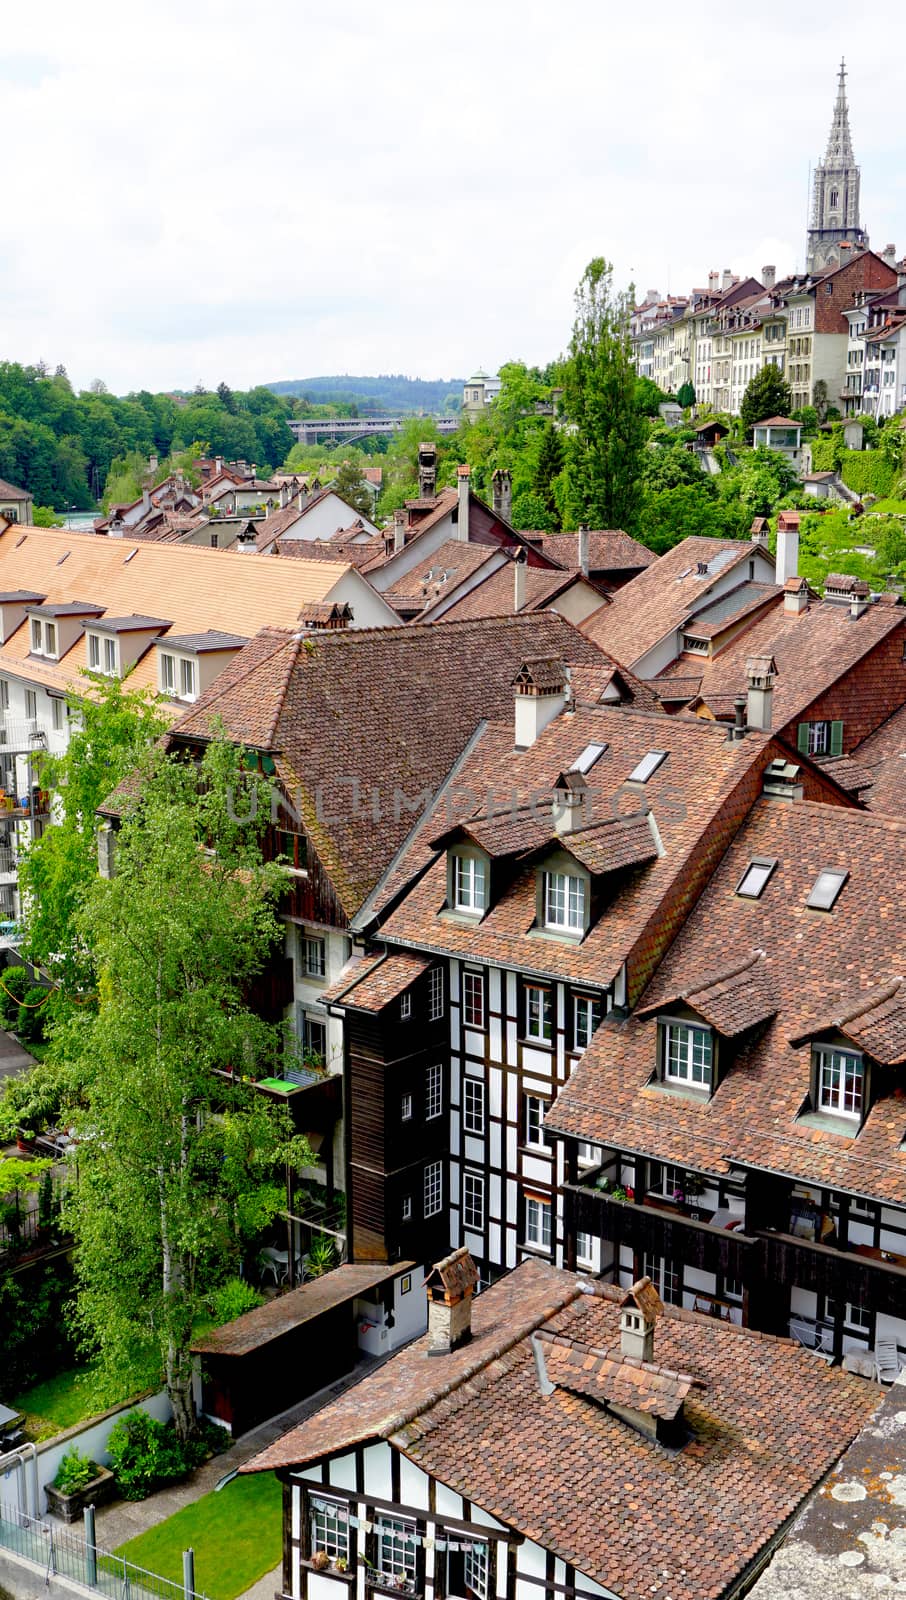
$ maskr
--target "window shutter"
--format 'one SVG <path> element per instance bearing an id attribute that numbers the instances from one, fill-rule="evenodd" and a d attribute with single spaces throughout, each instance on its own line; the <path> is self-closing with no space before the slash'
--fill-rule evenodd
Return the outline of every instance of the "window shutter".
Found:
<path id="1" fill-rule="evenodd" d="M 797 733 L 797 748 L 799 753 L 808 755 L 809 739 L 809 725 L 807 722 L 798 724 Z"/>
<path id="2" fill-rule="evenodd" d="M 841 756 L 843 753 L 843 721 L 832 721 L 831 726 L 831 731 L 830 752 L 832 756 Z"/>

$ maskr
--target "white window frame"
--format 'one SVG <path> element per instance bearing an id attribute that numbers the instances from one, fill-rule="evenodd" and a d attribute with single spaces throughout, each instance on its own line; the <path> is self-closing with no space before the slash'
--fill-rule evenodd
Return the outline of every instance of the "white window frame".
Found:
<path id="1" fill-rule="evenodd" d="M 55 623 L 48 621 L 44 625 L 44 654 L 50 658 L 57 659 L 57 631 Z"/>
<path id="2" fill-rule="evenodd" d="M 401 1020 L 407 1020 L 411 1019 L 412 1013 L 412 996 L 411 992 L 405 992 L 400 999 L 400 1016 Z"/>
<path id="3" fill-rule="evenodd" d="M 412 1119 L 413 1113 L 413 1098 L 412 1094 L 407 1092 L 401 1095 L 400 1110 L 401 1121 L 408 1121 Z"/>
<path id="4" fill-rule="evenodd" d="M 319 936 L 308 934 L 301 935 L 302 957 L 301 963 L 303 976 L 309 979 L 318 979 L 326 977 L 326 939 Z"/>
<path id="5" fill-rule="evenodd" d="M 594 1265 L 594 1235 L 579 1230 L 576 1235 L 576 1261 L 579 1268 L 592 1269 Z"/>
<path id="6" fill-rule="evenodd" d="M 831 739 L 831 725 L 829 720 L 819 720 L 808 723 L 808 754 L 812 756 L 829 754 Z"/>
<path id="7" fill-rule="evenodd" d="M 486 1087 L 483 1079 L 466 1076 L 463 1080 L 463 1127 L 466 1134 L 483 1135 L 485 1131 L 486 1113 Z"/>
<path id="8" fill-rule="evenodd" d="M 191 657 L 179 657 L 179 699 L 189 702 L 194 702 L 198 697 L 198 684 L 197 661 Z"/>
<path id="9" fill-rule="evenodd" d="M 65 727 L 65 722 L 66 702 L 54 695 L 51 699 L 52 726 L 55 731 L 62 731 Z"/>
<path id="10" fill-rule="evenodd" d="M 328 1040 L 327 1021 L 325 1016 L 319 1015 L 301 1007 L 299 1035 L 304 1054 L 319 1056 L 325 1066 L 327 1061 Z M 314 1045 L 312 1034 L 316 1028 L 323 1037 L 323 1049 Z"/>
<path id="11" fill-rule="evenodd" d="M 579 1141 L 577 1148 L 577 1161 L 580 1168 L 590 1168 L 600 1165 L 602 1155 L 601 1148 L 588 1141 Z"/>
<path id="12" fill-rule="evenodd" d="M 443 1207 L 443 1165 L 441 1161 L 433 1161 L 426 1164 L 424 1169 L 423 1186 L 424 1218 L 429 1218 L 439 1214 Z"/>
<path id="13" fill-rule="evenodd" d="M 601 1002 L 592 995 L 573 995 L 573 1050 L 578 1051 L 586 1049 L 590 1042 L 596 1028 L 602 1020 L 602 1011 Z M 597 1008 L 597 1021 L 594 1020 L 594 1013 Z"/>
<path id="14" fill-rule="evenodd" d="M 463 1027 L 476 1030 L 484 1030 L 486 1023 L 486 997 L 484 972 L 471 969 L 464 969 L 462 975 L 462 1015 Z"/>
<path id="15" fill-rule="evenodd" d="M 462 1224 L 464 1229 L 476 1233 L 483 1233 L 485 1224 L 485 1193 L 486 1187 L 484 1174 L 467 1169 L 463 1174 Z"/>
<path id="16" fill-rule="evenodd" d="M 118 677 L 118 651 L 116 638 L 105 635 L 103 643 L 104 664 L 103 669 L 104 675 L 111 677 Z"/>
<path id="17" fill-rule="evenodd" d="M 445 970 L 443 966 L 438 965 L 430 969 L 429 976 L 428 1015 L 429 1021 L 436 1021 L 442 1019 L 445 1013 Z"/>
<path id="18" fill-rule="evenodd" d="M 544 870 L 543 875 L 543 927 L 559 932 L 584 933 L 587 895 L 587 884 L 581 876 L 563 872 Z"/>
<path id="19" fill-rule="evenodd" d="M 431 1063 L 426 1069 L 425 1108 L 425 1121 L 433 1120 L 442 1115 L 443 1111 L 443 1063 Z"/>
<path id="20" fill-rule="evenodd" d="M 830 1046 L 816 1046 L 815 1051 L 816 1081 L 816 1105 L 819 1112 L 843 1118 L 856 1123 L 861 1122 L 864 1108 L 865 1073 L 864 1057 L 858 1052 L 837 1049 Z M 833 1084 L 835 1074 L 838 1082 Z"/>
<path id="21" fill-rule="evenodd" d="M 88 665 L 90 670 L 95 671 L 100 671 L 101 665 L 101 645 L 100 636 L 94 632 L 87 635 Z"/>
<path id="22" fill-rule="evenodd" d="M 376 1566 L 380 1575 L 392 1585 L 395 1580 L 414 1581 L 416 1573 L 416 1525 L 412 1520 L 381 1513 L 374 1521 Z"/>
<path id="23" fill-rule="evenodd" d="M 472 914 L 482 914 L 487 908 L 487 872 L 484 858 L 476 855 L 454 852 L 452 864 L 453 896 L 453 906 L 455 910 Z"/>
<path id="24" fill-rule="evenodd" d="M 553 1237 L 553 1208 L 551 1200 L 533 1195 L 526 1195 L 525 1200 L 525 1233 L 526 1243 L 539 1249 L 550 1251 Z"/>
<path id="25" fill-rule="evenodd" d="M 698 1090 L 710 1090 L 713 1082 L 713 1034 L 710 1028 L 680 1019 L 665 1019 L 663 1023 L 664 1080 L 671 1083 L 681 1083 Z M 696 1061 L 696 1040 L 699 1036 L 702 1040 L 701 1061 Z"/>
<path id="26" fill-rule="evenodd" d="M 674 1164 L 659 1162 L 651 1162 L 649 1170 L 649 1179 L 656 1177 L 657 1182 L 649 1181 L 649 1192 L 666 1198 L 673 1199 L 676 1193 L 685 1194 L 685 1169 Z M 651 1168 L 656 1169 L 655 1173 L 651 1173 Z"/>
<path id="27" fill-rule="evenodd" d="M 523 1129 L 524 1143 L 527 1148 L 548 1149 L 543 1130 L 544 1117 L 550 1105 L 542 1096 L 531 1093 L 525 1093 L 523 1099 Z"/>
<path id="28" fill-rule="evenodd" d="M 25 691 L 25 707 L 26 719 L 34 722 L 37 718 L 37 695 L 35 691 L 27 688 Z"/>
<path id="29" fill-rule="evenodd" d="M 30 618 L 30 653 L 35 654 L 43 654 L 43 627 L 40 618 Z"/>
<path id="30" fill-rule="evenodd" d="M 465 1551 L 463 1571 L 465 1587 L 474 1600 L 488 1600 L 490 1562 L 489 1562 L 489 1544 L 475 1541 Z"/>
<path id="31" fill-rule="evenodd" d="M 647 1251 L 643 1254 L 642 1275 L 650 1278 L 664 1304 L 682 1305 L 683 1281 L 682 1266 L 680 1262 L 667 1257 L 650 1255 Z"/>
<path id="32" fill-rule="evenodd" d="M 411 1220 L 412 1216 L 412 1196 L 404 1196 L 402 1200 L 401 1209 L 401 1220 L 405 1222 Z"/>
<path id="33" fill-rule="evenodd" d="M 349 1508 L 347 1502 L 320 1495 L 310 1494 L 309 1503 L 309 1532 L 311 1553 L 323 1551 L 334 1560 L 341 1558 L 348 1561 L 350 1548 L 349 1533 Z"/>
<path id="34" fill-rule="evenodd" d="M 553 994 L 548 986 L 527 983 L 524 988 L 525 1032 L 525 1039 L 536 1043 L 551 1044 L 553 1040 L 554 1020 Z"/>
<path id="35" fill-rule="evenodd" d="M 159 655 L 160 669 L 160 684 L 162 693 L 175 697 L 177 680 L 176 658 L 171 652 L 161 651 Z"/>

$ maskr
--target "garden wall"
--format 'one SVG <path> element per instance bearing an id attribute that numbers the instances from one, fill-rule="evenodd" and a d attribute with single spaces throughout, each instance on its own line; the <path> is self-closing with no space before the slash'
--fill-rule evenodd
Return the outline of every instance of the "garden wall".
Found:
<path id="1" fill-rule="evenodd" d="M 84 1454 L 101 1465 L 110 1466 L 110 1460 L 106 1448 L 107 1441 L 114 1426 L 121 1416 L 136 1409 L 144 1410 L 160 1422 L 169 1421 L 172 1415 L 172 1409 L 165 1390 L 138 1400 L 121 1404 L 91 1419 L 80 1423 L 37 1445 L 37 1458 L 39 1493 L 39 1504 L 35 1514 L 41 1516 L 46 1510 L 45 1486 L 55 1478 L 62 1457 L 74 1444 Z M 30 1469 L 27 1465 L 26 1470 L 31 1485 Z"/>

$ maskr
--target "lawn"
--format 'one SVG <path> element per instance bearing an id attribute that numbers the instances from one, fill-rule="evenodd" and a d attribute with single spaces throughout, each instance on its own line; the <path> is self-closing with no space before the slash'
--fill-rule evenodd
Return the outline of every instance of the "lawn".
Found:
<path id="1" fill-rule="evenodd" d="M 280 1563 L 282 1547 L 282 1487 L 273 1474 L 261 1473 L 236 1478 L 218 1492 L 211 1492 L 139 1536 L 118 1547 L 115 1554 L 161 1576 L 182 1584 L 182 1552 L 191 1546 L 195 1554 L 195 1590 L 213 1600 L 233 1600 Z"/>
<path id="2" fill-rule="evenodd" d="M 90 1365 L 66 1370 L 19 1393 L 9 1403 L 16 1409 L 26 1412 L 26 1427 L 30 1437 L 36 1441 L 47 1438 L 134 1396 L 147 1386 L 135 1372 L 126 1376 L 120 1391 L 100 1388 L 94 1368 Z"/>

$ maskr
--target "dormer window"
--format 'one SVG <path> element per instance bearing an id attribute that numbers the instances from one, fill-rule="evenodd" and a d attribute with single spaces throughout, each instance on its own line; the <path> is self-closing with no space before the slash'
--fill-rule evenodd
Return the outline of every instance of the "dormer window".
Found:
<path id="1" fill-rule="evenodd" d="M 861 1054 L 825 1046 L 815 1048 L 814 1057 L 816 1073 L 816 1104 L 819 1111 L 860 1122 L 862 1117 L 864 1097 L 864 1062 Z"/>
<path id="2" fill-rule="evenodd" d="M 176 691 L 176 657 L 164 652 L 160 652 L 160 671 L 162 692 L 174 696 Z"/>
<path id="3" fill-rule="evenodd" d="M 480 916 L 488 907 L 488 880 L 486 859 L 480 854 L 456 851 L 452 856 L 452 892 L 451 897 L 454 910 Z"/>
<path id="4" fill-rule="evenodd" d="M 41 655 L 56 660 L 58 649 L 56 624 L 50 621 L 43 621 L 37 617 L 32 617 L 30 624 L 30 647 L 32 655 Z"/>
<path id="5" fill-rule="evenodd" d="M 585 878 L 563 872 L 545 871 L 543 875 L 543 927 L 553 931 L 581 934 L 585 930 L 587 897 Z"/>
<path id="6" fill-rule="evenodd" d="M 118 676 L 119 668 L 116 639 L 110 636 L 88 633 L 88 661 L 90 669 L 110 677 Z"/>
<path id="7" fill-rule="evenodd" d="M 188 658 L 181 658 L 179 663 L 180 669 L 180 698 L 186 700 L 193 700 L 197 698 L 197 679 L 196 662 Z"/>
<path id="8" fill-rule="evenodd" d="M 713 1036 L 710 1028 L 677 1021 L 667 1021 L 662 1024 L 663 1030 L 663 1061 L 664 1079 L 669 1083 L 683 1084 L 696 1089 L 710 1089 L 712 1082 L 713 1056 Z"/>

